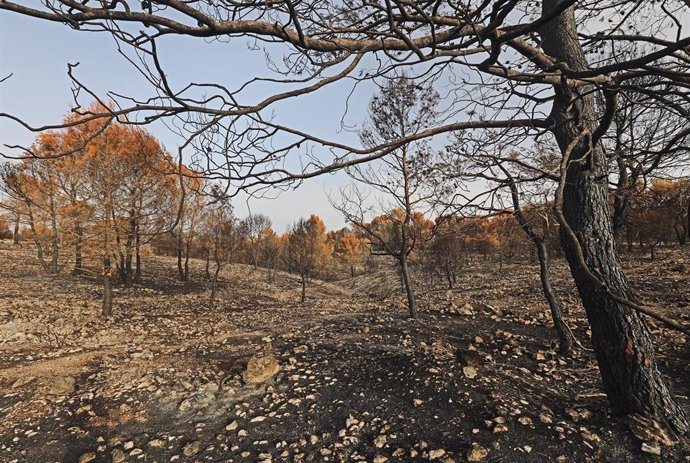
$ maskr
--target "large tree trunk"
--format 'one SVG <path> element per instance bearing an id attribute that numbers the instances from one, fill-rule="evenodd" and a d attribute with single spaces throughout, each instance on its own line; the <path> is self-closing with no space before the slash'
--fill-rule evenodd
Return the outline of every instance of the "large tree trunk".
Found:
<path id="1" fill-rule="evenodd" d="M 614 239 L 608 205 L 608 161 L 600 146 L 596 146 L 587 154 L 587 145 L 581 142 L 572 152 L 570 159 L 587 158 L 582 162 L 569 162 L 563 196 L 563 214 L 567 223 L 578 238 L 579 244 L 571 239 L 567 229 L 560 227 L 564 250 L 591 327 L 593 344 L 605 390 L 614 413 L 621 415 L 639 413 L 659 420 L 680 432 L 687 432 L 690 427 L 687 416 L 671 394 L 657 367 L 649 329 L 641 314 L 624 305 L 611 300 L 581 266 L 578 250 L 579 245 L 589 270 L 598 276 L 610 291 L 622 297 L 632 299 L 634 295 L 622 270 Z M 553 133 L 562 151 L 567 153 L 567 148 L 584 129 L 594 134 L 597 124 L 593 88 L 579 88 L 580 100 L 574 104 L 564 88 L 557 86 L 552 111 Z M 541 31 L 543 47 L 550 55 L 567 63 L 570 69 L 585 70 L 588 64 L 578 41 L 574 11 L 572 6 L 544 26 Z M 558 7 L 564 0 L 544 0 L 543 5 L 545 14 Z"/>

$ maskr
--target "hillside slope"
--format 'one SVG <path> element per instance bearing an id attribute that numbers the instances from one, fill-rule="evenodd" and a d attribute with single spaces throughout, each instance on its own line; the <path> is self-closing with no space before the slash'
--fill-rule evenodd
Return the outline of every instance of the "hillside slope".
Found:
<path id="1" fill-rule="evenodd" d="M 686 461 L 687 447 L 683 444 L 663 448 L 663 458 L 640 452 L 640 444 L 619 420 L 609 417 L 591 351 L 587 350 L 586 325 L 561 263 L 556 265 L 556 280 L 572 327 L 585 347 L 568 360 L 557 357 L 545 304 L 540 299 L 537 274 L 522 263 L 499 269 L 477 266 L 463 276 L 456 291 L 420 287 L 421 320 L 407 321 L 401 299 L 394 295 L 375 299 L 353 296 L 379 284 L 364 277 L 338 285 L 317 282 L 309 288 L 307 305 L 299 305 L 299 281 L 282 273 L 275 284 L 267 284 L 264 271 L 233 264 L 223 272 L 218 309 L 207 308 L 208 293 L 199 263 L 194 262 L 192 282 L 177 282 L 172 258 L 147 257 L 144 283 L 130 290 L 116 289 L 113 318 L 100 319 L 98 281 L 85 277 L 47 277 L 40 272 L 29 249 L 0 247 L 0 462 L 248 462 L 264 461 L 361 462 L 425 461 L 558 462 L 602 461 L 607 462 Z M 663 363 L 686 405 L 690 381 L 684 367 L 690 358 L 682 336 L 655 328 Z M 678 288 L 660 293 L 679 312 L 686 312 L 690 296 L 681 283 L 688 275 L 655 263 L 656 283 Z M 281 369 L 266 382 L 252 384 L 245 372 L 249 360 L 274 355 Z M 635 276 L 643 290 L 657 291 L 646 279 L 652 264 Z M 453 308 L 463 306 L 474 314 L 459 315 Z"/>

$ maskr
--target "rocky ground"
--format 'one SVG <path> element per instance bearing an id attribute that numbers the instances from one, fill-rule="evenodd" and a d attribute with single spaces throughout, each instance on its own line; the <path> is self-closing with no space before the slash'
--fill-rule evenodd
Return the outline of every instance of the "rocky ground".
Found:
<path id="1" fill-rule="evenodd" d="M 536 266 L 524 262 L 502 265 L 476 262 L 465 271 L 453 292 L 425 285 L 420 290 L 421 320 L 407 321 L 402 299 L 364 296 L 396 285 L 395 276 L 361 277 L 335 284 L 315 282 L 308 292 L 309 302 L 299 306 L 299 283 L 289 275 L 280 275 L 276 283 L 268 284 L 264 272 L 236 264 L 224 270 L 218 308 L 207 308 L 208 292 L 199 267 L 194 266 L 192 282 L 177 282 L 172 259 L 151 257 L 145 259 L 145 281 L 131 290 L 116 289 L 114 317 L 105 321 L 99 317 L 99 283 L 88 276 L 45 276 L 35 264 L 30 248 L 16 249 L 3 242 L 0 250 L 0 463 L 97 462 L 459 462 L 657 462 L 690 461 L 690 447 L 684 442 L 661 446 L 653 442 L 641 443 L 620 420 L 610 417 L 587 336 L 587 325 L 562 262 L 555 262 L 555 282 L 570 323 L 583 346 L 570 358 L 558 357 L 546 305 L 542 302 Z M 667 251 L 658 263 L 631 256 L 626 265 L 644 300 L 688 323 L 690 312 L 690 255 L 686 251 Z M 689 410 L 690 379 L 687 366 L 690 355 L 684 337 L 654 326 L 661 367 Z"/>

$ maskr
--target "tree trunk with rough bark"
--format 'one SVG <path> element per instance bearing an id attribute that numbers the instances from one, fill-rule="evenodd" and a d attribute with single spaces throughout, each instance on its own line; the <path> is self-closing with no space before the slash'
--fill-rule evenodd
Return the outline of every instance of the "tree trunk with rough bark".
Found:
<path id="1" fill-rule="evenodd" d="M 541 236 L 536 233 L 532 225 L 524 214 L 521 205 L 520 194 L 517 186 L 514 180 L 507 170 L 504 170 L 509 179 L 508 185 L 510 190 L 515 216 L 520 226 L 534 245 L 540 266 L 540 278 L 545 299 L 548 303 L 556 331 L 559 338 L 559 352 L 563 355 L 569 355 L 575 340 L 572 332 L 563 319 L 563 315 L 552 287 L 550 279 L 548 251 L 544 242 L 547 232 Z"/>
<path id="2" fill-rule="evenodd" d="M 43 248 L 42 244 L 40 240 L 35 226 L 35 222 L 32 210 L 29 207 L 28 212 L 29 224 L 31 232 L 36 248 L 37 252 L 37 256 L 40 264 L 44 271 L 49 272 L 49 265 L 45 260 Z"/>
<path id="3" fill-rule="evenodd" d="M 414 294 L 413 285 L 410 277 L 409 270 L 406 253 L 403 253 L 399 259 L 401 274 L 402 272 L 403 281 L 405 288 L 407 298 L 409 313 L 410 317 L 414 319 L 418 319 L 418 313 Z"/>
<path id="4" fill-rule="evenodd" d="M 303 304 L 306 300 L 306 275 L 302 274 L 301 277 L 301 296 L 300 303 Z"/>
<path id="5" fill-rule="evenodd" d="M 634 299 L 634 294 L 623 272 L 614 238 L 608 204 L 608 160 L 599 145 L 589 151 L 586 143 L 580 142 L 572 151 L 571 160 L 583 160 L 569 163 L 563 193 L 563 214 L 567 223 L 578 238 L 579 246 L 562 227 L 561 235 L 565 253 L 591 327 L 593 344 L 605 390 L 614 413 L 621 415 L 637 413 L 656 419 L 685 434 L 690 427 L 686 414 L 674 398 L 657 366 L 650 331 L 642 315 L 625 305 L 611 300 L 588 275 L 581 266 L 577 246 L 581 248 L 586 265 L 596 274 L 611 292 L 625 298 Z M 562 151 L 567 152 L 569 145 L 585 130 L 594 134 L 598 123 L 593 88 L 578 88 L 579 98 L 574 104 L 566 89 L 556 85 L 554 103 L 551 115 L 553 126 L 552 131 Z M 570 7 L 541 29 L 544 50 L 552 56 L 566 63 L 570 69 L 585 70 L 589 66 L 578 40 L 574 9 Z M 544 0 L 543 12 L 547 14 L 566 0 Z"/>
<path id="6" fill-rule="evenodd" d="M 51 222 L 51 262 L 50 269 L 51 273 L 58 273 L 59 247 L 59 234 L 57 222 L 57 210 L 52 192 L 49 196 L 49 202 Z"/>
<path id="7" fill-rule="evenodd" d="M 20 244 L 20 215 L 16 213 L 14 223 L 13 240 L 13 244 L 16 246 Z"/>
<path id="8" fill-rule="evenodd" d="M 142 270 L 141 247 L 141 239 L 139 223 L 137 223 L 136 231 L 135 244 L 135 260 L 136 258 L 135 280 L 137 283 L 141 282 L 142 276 Z"/>
<path id="9" fill-rule="evenodd" d="M 540 268 L 540 278 L 545 298 L 549 306 L 552 317 L 559 339 L 559 352 L 563 355 L 568 355 L 572 349 L 574 342 L 574 337 L 572 332 L 563 319 L 563 315 L 550 282 L 550 276 L 548 256 L 546 247 L 541 239 L 533 240 L 537 251 Z"/>
<path id="10" fill-rule="evenodd" d="M 185 246 L 185 250 L 184 271 L 184 281 L 187 281 L 189 278 L 189 271 L 190 249 L 190 244 L 188 241 Z"/>
<path id="11" fill-rule="evenodd" d="M 83 244 L 83 229 L 81 224 L 78 220 L 74 225 L 75 241 L 75 262 L 73 272 L 74 276 L 82 273 L 83 265 L 82 246 Z"/>
<path id="12" fill-rule="evenodd" d="M 211 288 L 210 303 L 209 301 L 210 308 L 214 308 L 217 291 L 219 273 L 220 273 L 222 263 L 217 246 L 219 245 L 217 243 L 214 248 L 214 261 L 216 266 L 211 283 Z"/>
<path id="13" fill-rule="evenodd" d="M 180 281 L 186 281 L 184 269 L 183 264 L 183 250 L 184 246 L 183 235 L 181 230 L 178 231 L 176 246 L 177 256 L 177 263 L 178 273 Z"/>
<path id="14" fill-rule="evenodd" d="M 112 200 L 110 193 L 106 193 L 104 210 L 105 226 L 103 236 L 104 241 L 103 254 L 103 267 L 102 274 L 104 295 L 103 293 L 102 316 L 106 317 L 112 315 L 112 271 L 110 257 L 111 253 L 110 244 L 111 220 Z"/>

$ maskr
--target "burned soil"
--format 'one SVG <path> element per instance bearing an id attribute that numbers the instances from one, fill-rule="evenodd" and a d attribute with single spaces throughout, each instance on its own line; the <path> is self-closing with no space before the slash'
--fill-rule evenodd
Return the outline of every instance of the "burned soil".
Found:
<path id="1" fill-rule="evenodd" d="M 559 357 L 547 306 L 542 299 L 536 265 L 525 262 L 506 264 L 478 261 L 468 265 L 453 291 L 430 284 L 420 285 L 420 320 L 407 320 L 403 300 L 391 295 L 399 283 L 394 273 L 387 272 L 331 283 L 315 282 L 308 290 L 308 303 L 299 305 L 299 280 L 285 273 L 269 284 L 264 270 L 229 264 L 223 273 L 218 308 L 208 308 L 208 292 L 201 263 L 193 262 L 191 282 L 177 282 L 171 258 L 146 257 L 144 282 L 131 289 L 116 289 L 113 317 L 100 318 L 100 287 L 93 276 L 45 276 L 35 264 L 31 248 L 18 249 L 4 243 L 0 249 L 0 462 L 300 462 L 484 461 L 489 462 L 687 462 L 690 448 L 683 442 L 661 447 L 661 457 L 641 450 L 641 443 L 619 418 L 611 417 L 588 339 L 587 324 L 564 263 L 554 261 L 554 282 L 568 322 L 582 345 L 569 357 Z M 656 263 L 640 256 L 627 256 L 626 267 L 642 299 L 687 323 L 690 316 L 690 255 L 668 250 Z M 660 365 L 684 406 L 690 410 L 689 350 L 683 336 L 652 323 Z M 277 359 L 278 368 L 256 382 L 247 376 L 247 365 L 255 358 Z"/>

